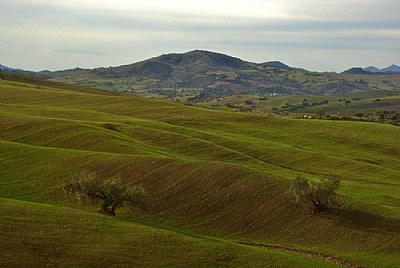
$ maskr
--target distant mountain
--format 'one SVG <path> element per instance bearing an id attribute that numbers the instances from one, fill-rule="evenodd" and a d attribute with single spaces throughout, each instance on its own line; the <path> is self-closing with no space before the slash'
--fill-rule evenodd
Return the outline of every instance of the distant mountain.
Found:
<path id="1" fill-rule="evenodd" d="M 0 70 L 7 70 L 8 71 L 15 70 L 15 69 L 5 66 L 0 64 Z"/>
<path id="2" fill-rule="evenodd" d="M 350 69 L 343 72 L 345 74 L 372 74 L 372 72 L 366 70 L 360 67 L 354 67 Z"/>
<path id="3" fill-rule="evenodd" d="M 163 79 L 167 79 L 170 77 L 174 77 L 179 79 L 183 79 L 194 72 L 198 74 L 217 70 L 226 71 L 232 70 L 252 68 L 249 63 L 237 58 L 222 54 L 206 51 L 197 50 L 182 54 L 173 53 L 171 54 L 166 54 L 140 62 L 129 65 L 122 66 L 114 68 L 114 72 L 120 75 L 125 76 L 139 75 L 142 76 L 149 76 L 153 78 Z M 108 69 L 100 68 L 95 71 L 101 72 Z"/>
<path id="4" fill-rule="evenodd" d="M 381 69 L 382 72 L 389 73 L 400 73 L 400 66 L 396 65 L 395 66 L 394 64 L 386 68 Z"/>
<path id="5" fill-rule="evenodd" d="M 368 68 L 363 68 L 364 71 L 367 71 L 371 73 L 400 73 L 400 66 L 394 64 L 390 66 L 385 68 L 380 69 L 376 67 L 372 66 L 366 67 Z"/>
<path id="6" fill-rule="evenodd" d="M 259 64 L 250 62 L 224 54 L 201 50 L 195 50 L 185 53 L 176 53 L 166 54 L 136 63 L 122 66 L 91 69 L 75 69 L 53 72 L 45 71 L 35 74 L 41 78 L 55 81 L 64 82 L 112 90 L 126 91 L 130 93 L 147 94 L 165 94 L 172 96 L 183 95 L 182 90 L 198 93 L 194 94 L 203 101 L 206 97 L 210 99 L 236 94 L 266 95 L 270 94 L 325 95 L 340 95 L 348 93 L 354 90 L 370 90 L 368 83 L 357 83 L 353 81 L 347 81 L 330 73 L 319 73 L 291 67 L 279 61 L 266 62 Z"/>
<path id="7" fill-rule="evenodd" d="M 366 68 L 362 68 L 362 70 L 372 73 L 375 73 L 380 72 L 380 68 L 379 70 L 378 68 L 373 66 L 370 66 Z"/>
<path id="8" fill-rule="evenodd" d="M 32 71 L 28 71 L 20 69 L 13 68 L 3 65 L 0 64 L 0 71 L 6 72 L 8 73 L 19 74 L 23 74 L 31 76 L 37 76 L 37 73 Z"/>
<path id="9" fill-rule="evenodd" d="M 283 68 L 291 68 L 291 67 L 279 61 L 271 61 L 263 63 L 260 65 L 268 67 Z"/>

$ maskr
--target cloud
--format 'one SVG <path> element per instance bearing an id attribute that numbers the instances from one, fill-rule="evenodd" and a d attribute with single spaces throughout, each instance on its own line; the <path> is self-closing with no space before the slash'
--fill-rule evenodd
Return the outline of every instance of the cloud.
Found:
<path id="1" fill-rule="evenodd" d="M 282 1 L 274 0 L 265 1 L 259 0 L 249 0 L 245 1 L 239 0 L 232 0 L 228 2 L 219 0 L 204 0 L 200 1 L 180 0 L 171 0 L 167 1 L 161 0 L 144 1 L 134 0 L 87 0 L 83 1 L 77 0 L 62 1 L 40 0 L 31 0 L 30 3 L 43 6 L 51 6 L 61 8 L 65 8 L 85 10 L 100 10 L 117 11 L 132 12 L 144 14 L 154 14 L 187 15 L 189 16 L 204 15 L 224 17 L 272 17 L 285 16 L 283 11 L 285 6 Z"/>
<path id="2" fill-rule="evenodd" d="M 227 5 L 225 1 L 211 0 L 199 1 L 146 1 L 109 0 L 89 1 L 0 0 L 2 7 L 0 11 L 1 34 L 0 59 L 3 64 L 30 69 L 38 69 L 107 66 L 133 62 L 164 53 L 186 51 L 199 48 L 217 51 L 255 61 L 263 61 L 273 58 L 295 63 L 299 66 L 318 70 L 322 66 L 328 70 L 338 70 L 350 67 L 343 64 L 356 64 L 370 58 L 369 66 L 375 62 L 400 63 L 398 45 L 400 41 L 400 21 L 396 11 L 400 10 L 400 2 L 385 0 L 376 1 L 308 0 L 267 1 L 255 0 L 242 1 L 236 0 Z M 323 64 L 307 59 L 306 54 L 318 54 L 318 61 L 328 61 Z M 355 55 L 350 63 L 349 59 L 351 54 Z M 323 57 L 324 51 L 328 57 Z"/>
<path id="3" fill-rule="evenodd" d="M 286 12 L 297 18 L 307 18 L 312 20 L 316 19 L 331 20 L 345 20 L 349 21 L 368 20 L 374 21 L 375 20 L 393 20 L 398 21 L 398 11 L 400 7 L 400 2 L 391 0 L 287 0 L 284 2 L 288 3 Z"/>

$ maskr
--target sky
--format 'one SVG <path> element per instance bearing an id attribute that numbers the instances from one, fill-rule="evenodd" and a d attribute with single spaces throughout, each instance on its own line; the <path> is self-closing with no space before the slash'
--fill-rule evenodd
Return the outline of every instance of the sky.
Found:
<path id="1" fill-rule="evenodd" d="M 181 53 L 197 49 L 219 52 L 254 62 L 262 62 L 278 60 L 294 67 L 299 67 L 314 71 L 333 71 L 340 72 L 351 67 L 366 67 L 372 65 L 379 67 L 386 67 L 392 64 L 400 64 L 400 1 L 396 0 L 234 0 L 227 1 L 213 0 L 194 1 L 190 0 L 70 0 L 66 1 L 54 0 L 0 0 L 0 64 L 12 67 L 35 71 L 44 70 L 60 70 L 78 67 L 89 68 L 129 64 L 167 53 Z"/>

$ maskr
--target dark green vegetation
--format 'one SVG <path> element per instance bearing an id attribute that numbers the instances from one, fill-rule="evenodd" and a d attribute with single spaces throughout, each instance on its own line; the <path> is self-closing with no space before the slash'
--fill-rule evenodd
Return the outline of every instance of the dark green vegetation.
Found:
<path id="1" fill-rule="evenodd" d="M 17 77 L 18 81 L 0 80 L 0 201 L 2 206 L 0 247 L 2 267 L 14 267 L 29 263 L 33 266 L 53 265 L 66 266 L 217 266 L 327 267 L 330 263 L 290 253 L 239 245 L 235 241 L 282 245 L 338 257 L 348 262 L 367 267 L 395 267 L 400 265 L 398 250 L 400 246 L 400 128 L 387 124 L 318 120 L 298 120 L 272 115 L 255 115 L 211 110 L 131 96 L 115 96 L 60 84 L 40 85 L 28 83 Z M 83 206 L 63 194 L 63 183 L 83 170 L 95 171 L 103 177 L 120 176 L 124 183 L 142 184 L 148 194 L 148 207 L 146 212 L 126 208 L 114 218 L 96 213 L 97 207 Z M 333 213 L 312 215 L 304 213 L 293 205 L 289 189 L 292 179 L 299 175 L 313 180 L 331 173 L 339 177 L 342 183 L 338 193 L 345 202 L 345 206 Z"/>

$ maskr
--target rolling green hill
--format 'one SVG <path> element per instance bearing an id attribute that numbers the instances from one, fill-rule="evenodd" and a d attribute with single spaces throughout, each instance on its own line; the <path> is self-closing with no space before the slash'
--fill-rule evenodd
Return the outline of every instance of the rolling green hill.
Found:
<path id="1" fill-rule="evenodd" d="M 278 267 L 288 267 L 292 266 L 301 267 L 340 267 L 321 260 L 315 260 L 294 254 L 277 252 L 245 246 L 223 240 L 204 237 L 172 230 L 168 230 L 141 224 L 124 221 L 96 214 L 55 206 L 4 199 L 0 199 L 0 203 L 4 209 L 2 216 L 2 238 L 0 242 L 2 267 L 41 267 L 45 266 L 58 267 L 191 267 L 242 267 L 246 266 L 259 267 L 267 267 L 271 265 Z"/>
<path id="2" fill-rule="evenodd" d="M 309 120 L 297 120 L 271 115 L 256 115 L 210 110 L 138 97 L 107 95 L 59 84 L 39 86 L 9 77 L 0 79 L 0 200 L 4 208 L 1 218 L 10 247 L 1 257 L 9 267 L 25 262 L 83 266 L 93 263 L 100 265 L 146 264 L 150 266 L 207 266 L 218 265 L 292 267 L 325 267 L 326 262 L 299 255 L 236 245 L 237 241 L 268 244 L 277 244 L 338 257 L 356 265 L 368 267 L 394 267 L 400 265 L 398 250 L 400 243 L 400 154 L 399 147 L 400 129 L 394 126 L 374 123 Z M 147 211 L 125 210 L 117 211 L 117 218 L 110 218 L 94 213 L 95 208 L 67 198 L 62 191 L 64 181 L 83 170 L 92 171 L 103 177 L 119 174 L 124 181 L 143 184 L 148 193 L 149 204 Z M 346 202 L 342 208 L 329 214 L 313 215 L 305 213 L 294 205 L 288 191 L 290 181 L 300 174 L 314 180 L 324 174 L 336 174 L 343 180 L 340 194 Z M 25 255 L 21 257 L 20 245 L 26 245 Z M 76 260 L 77 256 L 83 256 L 81 261 Z M 1 248 L 7 247 L 2 240 Z"/>

